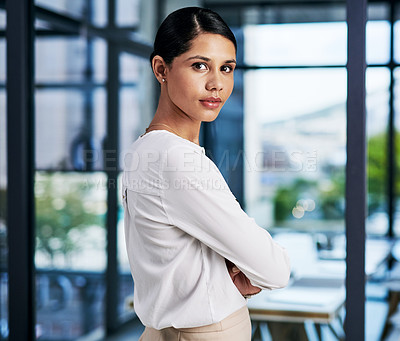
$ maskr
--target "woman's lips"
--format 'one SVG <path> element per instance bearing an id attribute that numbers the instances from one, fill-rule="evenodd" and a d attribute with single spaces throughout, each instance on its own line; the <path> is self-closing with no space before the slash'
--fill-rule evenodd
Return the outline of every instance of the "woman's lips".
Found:
<path id="1" fill-rule="evenodd" d="M 210 97 L 212 98 L 207 98 L 200 100 L 201 104 L 207 108 L 212 109 L 220 108 L 219 107 L 222 102 L 220 98 L 216 98 Z"/>

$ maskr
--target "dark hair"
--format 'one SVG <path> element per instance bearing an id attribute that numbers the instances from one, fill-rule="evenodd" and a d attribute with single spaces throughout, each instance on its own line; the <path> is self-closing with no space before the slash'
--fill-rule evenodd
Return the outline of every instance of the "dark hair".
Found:
<path id="1" fill-rule="evenodd" d="M 185 7 L 177 10 L 168 15 L 159 28 L 156 35 L 154 45 L 154 50 L 150 57 L 150 63 L 156 55 L 160 55 L 169 66 L 174 58 L 184 53 L 190 49 L 192 40 L 202 33 L 211 33 L 221 35 L 230 40 L 234 45 L 236 51 L 237 47 L 236 38 L 228 26 L 219 15 L 211 10 L 197 7 Z"/>

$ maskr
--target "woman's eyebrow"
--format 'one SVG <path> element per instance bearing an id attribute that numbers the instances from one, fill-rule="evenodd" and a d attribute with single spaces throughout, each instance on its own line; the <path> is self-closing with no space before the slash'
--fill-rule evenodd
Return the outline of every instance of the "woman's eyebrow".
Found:
<path id="1" fill-rule="evenodd" d="M 190 57 L 185 61 L 188 61 L 194 59 L 198 59 L 203 60 L 207 62 L 209 62 L 212 60 L 209 58 L 204 56 L 198 55 Z M 223 63 L 232 63 L 236 64 L 236 60 L 234 59 L 230 59 L 232 60 L 227 60 Z"/>
<path id="2" fill-rule="evenodd" d="M 200 55 L 196 55 L 196 56 L 189 57 L 186 61 L 188 61 L 194 59 L 200 59 L 208 62 L 212 60 L 211 59 Z"/>
<path id="3" fill-rule="evenodd" d="M 232 63 L 236 64 L 236 60 L 234 59 L 230 59 L 232 60 L 226 60 L 225 63 Z"/>

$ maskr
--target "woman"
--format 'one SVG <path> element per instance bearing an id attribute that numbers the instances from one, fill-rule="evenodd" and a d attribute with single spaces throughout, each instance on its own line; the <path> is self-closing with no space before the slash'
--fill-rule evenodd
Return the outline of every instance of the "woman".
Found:
<path id="1" fill-rule="evenodd" d="M 137 315 L 146 327 L 140 340 L 235 340 L 246 341 L 251 339 L 251 326 L 245 298 L 262 290 L 286 286 L 290 273 L 288 257 L 284 249 L 273 241 L 270 235 L 243 212 L 214 163 L 206 155 L 199 143 L 199 132 L 202 121 L 213 121 L 232 92 L 236 52 L 236 42 L 233 34 L 218 14 L 206 9 L 191 7 L 178 10 L 168 16 L 158 30 L 150 60 L 154 74 L 161 87 L 159 103 L 155 116 L 144 134 L 135 141 L 126 157 L 123 181 L 126 244 L 134 282 L 134 304 Z"/>

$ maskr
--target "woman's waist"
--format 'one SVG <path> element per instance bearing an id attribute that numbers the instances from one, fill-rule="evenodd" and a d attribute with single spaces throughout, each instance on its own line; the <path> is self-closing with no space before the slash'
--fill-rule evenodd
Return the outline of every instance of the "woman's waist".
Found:
<path id="1" fill-rule="evenodd" d="M 247 309 L 246 300 L 235 295 L 226 294 L 222 297 L 217 298 L 210 296 L 205 292 L 197 292 L 183 300 L 179 299 L 174 295 L 176 299 L 169 297 L 166 301 L 161 297 L 154 301 L 147 297 L 145 303 L 142 299 L 137 301 L 135 296 L 135 310 L 138 316 L 144 325 L 158 330 L 166 328 L 172 328 L 181 330 L 186 332 L 213 331 L 217 328 L 227 328 L 243 318 L 243 310 Z M 227 317 L 230 317 L 229 322 L 225 321 Z"/>
<path id="2" fill-rule="evenodd" d="M 249 318 L 249 311 L 247 305 L 246 305 L 237 310 L 232 313 L 223 319 L 222 321 L 207 325 L 203 326 L 187 328 L 176 328 L 180 331 L 188 333 L 194 333 L 213 332 L 228 329 L 237 325 L 244 320 Z"/>

